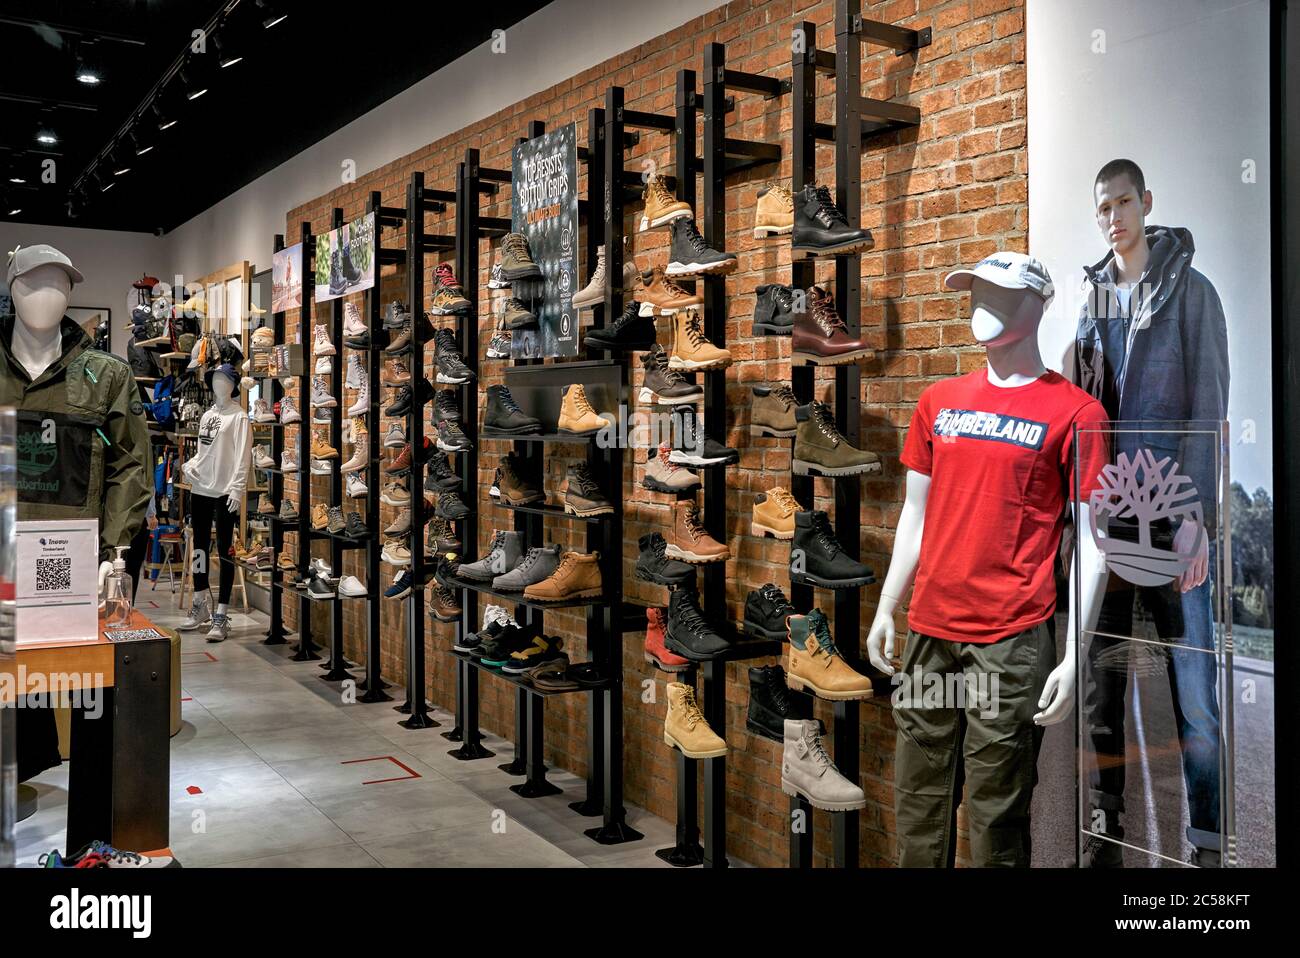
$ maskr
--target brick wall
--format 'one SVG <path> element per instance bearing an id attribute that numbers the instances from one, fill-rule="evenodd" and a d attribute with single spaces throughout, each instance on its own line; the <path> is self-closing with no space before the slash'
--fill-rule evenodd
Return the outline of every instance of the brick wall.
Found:
<path id="1" fill-rule="evenodd" d="M 1024 23 L 1022 0 L 893 0 L 864 3 L 863 15 L 915 28 L 933 27 L 933 44 L 912 56 L 870 46 L 862 71 L 866 95 L 916 104 L 924 118 L 919 129 L 887 136 L 863 147 L 863 224 L 875 232 L 876 249 L 862 257 L 862 327 L 877 349 L 863 375 L 863 445 L 883 456 L 884 471 L 863 483 L 861 555 L 883 577 L 903 496 L 903 471 L 897 460 L 914 402 L 927 384 L 983 365 L 983 352 L 973 347 L 962 296 L 942 291 L 943 273 L 999 249 L 1025 250 L 1027 242 Z M 291 243 L 304 219 L 318 232 L 328 229 L 335 205 L 350 219 L 363 213 L 366 193 L 379 188 L 387 205 L 404 205 L 408 175 L 419 169 L 430 188 L 450 189 L 465 147 L 478 147 L 483 165 L 509 169 L 511 149 L 531 118 L 545 121 L 549 130 L 576 121 L 584 143 L 587 109 L 601 105 L 608 85 L 623 85 L 628 108 L 672 114 L 676 69 L 701 69 L 703 44 L 724 41 L 730 68 L 788 77 L 792 25 L 805 18 L 818 24 L 817 47 L 833 50 L 833 2 L 737 0 L 287 213 L 286 233 Z M 739 254 L 739 270 L 728 281 L 727 345 L 737 360 L 728 375 L 728 443 L 743 452 L 739 467 L 728 470 L 728 608 L 738 622 L 748 590 L 770 580 L 788 589 L 788 545 L 748 536 L 754 495 L 775 485 L 789 486 L 790 442 L 750 437 L 745 406 L 752 383 L 790 380 L 789 341 L 749 336 L 755 286 L 789 279 L 789 247 L 751 239 L 755 193 L 768 179 L 790 180 L 790 98 L 770 101 L 740 93 L 728 136 L 782 142 L 788 154 L 778 166 L 749 171 L 727 182 L 727 248 Z M 756 865 L 782 865 L 787 852 L 786 801 L 779 788 L 779 746 L 744 732 L 748 662 L 728 667 L 729 852 Z M 638 635 L 627 638 L 624 658 L 626 799 L 671 820 L 675 814 L 673 758 L 662 742 L 663 678 L 643 662 Z M 861 817 L 861 861 L 869 867 L 893 863 L 892 760 L 894 731 L 887 701 L 873 701 L 862 708 L 862 780 L 869 802 Z M 624 588 L 628 599 L 662 605 L 666 592 L 631 576 L 636 537 L 670 523 L 670 500 L 639 486 L 645 452 L 638 449 L 624 478 L 626 548 Z M 584 696 L 553 698 L 547 702 L 546 761 L 584 775 Z M 438 625 L 426 632 L 431 701 L 450 709 L 454 702 L 454 672 L 448 660 L 452 628 Z M 482 727 L 505 736 L 513 735 L 514 689 L 485 677 L 482 686 Z M 383 608 L 383 672 L 394 683 L 402 680 L 403 625 L 397 603 Z M 546 629 L 564 635 L 575 661 L 585 656 L 584 621 L 571 613 L 548 613 Z M 630 214 L 628 230 L 642 265 L 663 264 L 668 233 L 637 233 Z M 635 170 L 646 157 L 671 170 L 672 141 L 650 132 L 626 161 Z M 479 276 L 460 279 L 480 284 L 480 343 L 485 345 L 495 322 L 486 277 L 491 254 L 485 243 Z M 345 614 L 348 653 L 362 656 L 365 632 L 362 607 L 350 603 Z M 546 489 L 558 490 L 568 460 L 565 447 L 548 448 Z M 492 444 L 480 453 L 480 487 L 485 495 L 502 444 Z M 833 79 L 819 80 L 818 119 L 833 121 Z M 580 526 L 552 523 L 546 540 L 579 543 Z M 383 301 L 404 296 L 404 275 L 395 272 L 382 278 Z M 816 813 L 818 864 L 829 854 L 829 822 Z M 496 522 L 509 527 L 507 514 L 489 509 L 481 514 L 482 547 Z M 509 217 L 509 191 L 484 202 L 484 215 Z M 833 147 L 818 149 L 819 179 L 833 182 Z M 816 508 L 834 509 L 830 481 L 816 479 Z M 480 388 L 500 380 L 502 363 L 480 362 Z M 862 591 L 862 623 L 871 623 L 879 586 Z M 450 212 L 425 222 L 432 232 L 451 233 Z M 830 371 L 818 374 L 817 394 L 825 399 L 834 383 Z M 642 703 L 642 683 L 656 680 L 657 704 Z M 402 230 L 384 231 L 384 246 L 402 246 Z M 361 573 L 359 554 L 347 553 L 344 571 Z M 819 282 L 834 280 L 828 261 L 817 266 Z M 328 610 L 318 606 L 316 626 L 325 634 Z M 286 603 L 289 623 L 296 617 L 296 602 Z M 634 398 L 641 367 L 633 360 Z"/>

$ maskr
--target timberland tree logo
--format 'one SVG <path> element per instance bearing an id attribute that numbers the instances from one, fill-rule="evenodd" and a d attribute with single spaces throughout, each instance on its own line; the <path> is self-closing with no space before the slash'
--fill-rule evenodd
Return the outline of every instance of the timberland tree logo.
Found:
<path id="1" fill-rule="evenodd" d="M 1041 449 L 1047 433 L 1047 424 L 999 413 L 943 408 L 937 412 L 933 425 L 933 431 L 936 436 L 949 439 L 966 438 L 1006 443 L 1034 450 Z"/>
<path id="2" fill-rule="evenodd" d="M 17 454 L 16 463 L 18 471 L 24 476 L 41 476 L 48 472 L 58 461 L 58 444 L 52 440 L 47 440 L 44 433 L 32 431 L 20 433 L 17 442 Z"/>
<path id="3" fill-rule="evenodd" d="M 1179 473 L 1177 464 L 1167 457 L 1158 460 L 1150 450 L 1143 449 L 1130 460 L 1126 453 L 1120 453 L 1115 464 L 1105 466 L 1098 478 L 1098 487 L 1089 496 L 1091 533 L 1099 551 L 1104 555 L 1107 568 L 1126 581 L 1140 586 L 1154 586 L 1169 582 L 1183 573 L 1199 551 L 1205 532 L 1199 494 L 1189 478 Z M 1198 532 L 1186 553 L 1162 548 L 1153 543 L 1152 526 L 1166 521 L 1176 529 L 1183 523 L 1193 522 Z M 1135 524 L 1138 541 L 1132 542 L 1109 535 L 1111 519 Z"/>

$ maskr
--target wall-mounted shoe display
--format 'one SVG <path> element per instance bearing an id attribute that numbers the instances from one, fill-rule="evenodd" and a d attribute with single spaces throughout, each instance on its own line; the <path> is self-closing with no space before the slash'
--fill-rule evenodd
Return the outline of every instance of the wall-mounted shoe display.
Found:
<path id="1" fill-rule="evenodd" d="M 715 346 L 705 335 L 701 316 L 696 308 L 688 308 L 676 313 L 673 318 L 673 343 L 668 362 L 670 368 L 689 372 L 722 369 L 732 364 L 732 356 L 727 349 Z"/>
<path id="2" fill-rule="evenodd" d="M 821 286 L 813 286 L 807 292 L 808 311 L 795 314 L 792 337 L 792 363 L 806 362 L 816 365 L 842 365 L 871 355 L 874 351 L 865 341 L 848 333 L 844 322 L 836 310 L 833 297 Z"/>
<path id="3" fill-rule="evenodd" d="M 503 236 L 500 245 L 500 262 L 502 274 L 508 282 L 531 279 L 541 279 L 543 274 L 540 268 L 534 260 L 526 236 L 518 233 L 510 233 Z"/>
<path id="4" fill-rule="evenodd" d="M 765 284 L 757 287 L 755 291 L 755 302 L 752 326 L 752 335 L 775 335 L 780 336 L 793 335 L 795 312 L 795 287 L 778 284 Z"/>
<path id="5" fill-rule="evenodd" d="M 789 720 L 784 723 L 781 775 L 782 791 L 788 795 L 801 797 L 815 808 L 830 811 L 847 811 L 864 808 L 866 801 L 863 790 L 843 776 L 836 767 L 823 746 L 820 735 L 820 724 L 816 719 Z"/>
<path id="6" fill-rule="evenodd" d="M 429 312 L 434 315 L 469 315 L 472 309 L 470 301 L 465 297 L 463 287 L 455 276 L 452 266 L 447 263 L 438 263 L 434 270 L 435 287 Z"/>
<path id="7" fill-rule="evenodd" d="M 666 610 L 662 608 L 652 607 L 646 610 L 647 621 L 646 636 L 644 644 L 644 660 L 665 673 L 675 674 L 690 670 L 691 666 L 688 660 L 668 650 L 665 644 Z"/>
<path id="8" fill-rule="evenodd" d="M 563 398 L 556 431 L 563 434 L 578 436 L 591 436 L 603 429 L 613 427 L 612 421 L 600 416 L 591 405 L 582 384 L 571 384 L 563 387 Z"/>
<path id="9" fill-rule="evenodd" d="M 761 492 L 756 495 L 751 520 L 751 535 L 758 537 L 770 536 L 782 540 L 792 539 L 795 531 L 795 516 L 802 508 L 790 492 L 782 487 L 773 487 L 766 492 Z"/>
<path id="10" fill-rule="evenodd" d="M 670 366 L 668 354 L 658 343 L 651 345 L 642 356 L 641 361 L 644 372 L 643 383 L 638 395 L 638 401 L 645 404 L 677 405 L 700 401 L 703 397 L 703 386 L 686 380 L 682 373 Z"/>
<path id="11" fill-rule="evenodd" d="M 667 225 L 678 218 L 694 216 L 690 204 L 676 198 L 668 188 L 660 174 L 652 173 L 646 180 L 644 195 L 644 208 L 639 228 L 642 232 Z"/>
<path id="12" fill-rule="evenodd" d="M 792 472 L 796 475 L 805 475 L 833 477 L 859 474 L 881 470 L 880 457 L 872 452 L 858 449 L 850 445 L 839 431 L 829 407 L 825 404 L 815 400 L 806 405 L 796 408 L 797 431 L 793 449 Z"/>
<path id="13" fill-rule="evenodd" d="M 816 255 L 842 255 L 870 250 L 874 244 L 870 231 L 851 227 L 844 215 L 835 204 L 828 187 L 810 183 L 794 196 L 794 214 L 792 248 L 795 252 Z"/>
<path id="14" fill-rule="evenodd" d="M 505 436 L 541 433 L 541 421 L 537 418 L 526 415 L 514 400 L 508 388 L 503 385 L 488 386 L 486 393 L 486 404 L 483 420 L 482 430 L 484 435 L 501 435 Z"/>
<path id="15" fill-rule="evenodd" d="M 756 199 L 753 238 L 760 239 L 792 233 L 794 220 L 794 200 L 791 191 L 783 185 L 773 183 L 759 190 Z"/>
<path id="16" fill-rule="evenodd" d="M 835 589 L 860 587 L 874 582 L 874 575 L 869 567 L 847 555 L 835 536 L 833 527 L 826 512 L 818 510 L 809 512 L 799 511 L 794 514 L 794 527 L 791 550 L 791 582 Z"/>
<path id="17" fill-rule="evenodd" d="M 585 348 L 612 351 L 648 350 L 655 343 L 656 331 L 653 316 L 642 315 L 640 302 L 630 298 L 625 304 L 623 312 L 607 326 L 589 329 L 583 340 Z"/>
<path id="18" fill-rule="evenodd" d="M 787 618 L 788 636 L 785 664 L 788 685 L 791 689 L 808 691 L 821 698 L 834 701 L 866 699 L 872 697 L 873 691 L 870 679 L 856 671 L 846 663 L 836 647 L 825 616 L 820 610 L 814 609 L 806 615 L 792 615 Z"/>
<path id="19" fill-rule="evenodd" d="M 671 682 L 667 684 L 668 707 L 664 727 L 664 741 L 687 757 L 694 759 L 718 758 L 726 755 L 728 751 L 727 743 L 711 729 L 696 701 L 694 687 L 683 683 Z"/>

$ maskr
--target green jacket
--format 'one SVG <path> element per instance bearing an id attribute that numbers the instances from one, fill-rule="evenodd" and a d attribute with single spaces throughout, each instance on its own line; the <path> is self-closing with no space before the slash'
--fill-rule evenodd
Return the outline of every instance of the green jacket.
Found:
<path id="1" fill-rule="evenodd" d="M 18 520 L 98 518 L 100 525 L 100 561 L 114 557 L 113 546 L 127 546 L 143 524 L 151 494 L 151 445 L 138 387 L 127 363 L 115 356 L 91 348 L 91 340 L 75 322 L 65 316 L 61 323 L 62 355 L 33 382 L 12 353 L 14 317 L 0 318 L 0 406 L 12 406 L 18 410 Z"/>

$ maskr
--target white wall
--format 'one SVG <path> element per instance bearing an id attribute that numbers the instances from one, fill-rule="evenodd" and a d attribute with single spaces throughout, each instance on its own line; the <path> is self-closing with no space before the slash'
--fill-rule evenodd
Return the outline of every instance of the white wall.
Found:
<path id="1" fill-rule="evenodd" d="M 124 328 L 129 318 L 129 310 L 135 299 L 131 284 L 145 273 L 167 281 L 169 259 L 168 240 L 149 233 L 127 232 L 31 225 L 0 220 L 0 249 L 5 255 L 20 245 L 49 244 L 65 253 L 86 279 L 73 288 L 70 305 L 76 307 L 109 307 L 112 311 L 112 349 L 124 357 L 128 335 Z"/>
<path id="2" fill-rule="evenodd" d="M 168 234 L 172 271 L 193 277 L 245 258 L 260 268 L 269 266 L 273 235 L 284 231 L 286 211 L 340 186 L 343 161 L 351 159 L 359 176 L 407 154 L 723 5 L 719 0 L 656 0 L 652 3 L 610 2 L 606 0 L 558 0 L 507 30 L 505 53 L 495 54 L 487 42 L 354 121 Z"/>

